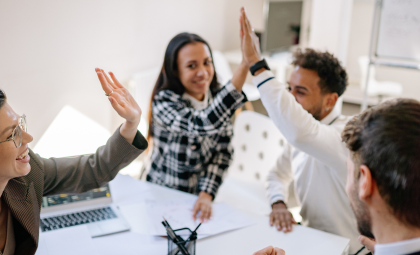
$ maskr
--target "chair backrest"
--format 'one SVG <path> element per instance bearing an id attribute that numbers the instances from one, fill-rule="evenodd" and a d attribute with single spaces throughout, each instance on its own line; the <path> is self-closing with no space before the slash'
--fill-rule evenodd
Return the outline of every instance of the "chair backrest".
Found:
<path id="1" fill-rule="evenodd" d="M 134 74 L 130 82 L 130 86 L 132 90 L 134 98 L 139 105 L 142 111 L 142 119 L 140 123 L 139 129 L 142 134 L 146 136 L 148 129 L 148 120 L 147 120 L 152 92 L 157 80 L 160 73 L 161 68 L 157 67 L 156 68 L 148 69 Z"/>
<path id="2" fill-rule="evenodd" d="M 213 61 L 215 68 L 215 70 L 218 76 L 219 82 L 222 85 L 226 85 L 227 82 L 232 78 L 233 74 L 227 60 L 222 52 L 215 50 L 212 53 L 213 57 Z"/>
<path id="3" fill-rule="evenodd" d="M 161 69 L 157 67 L 157 68 L 148 69 L 134 74 L 132 77 L 131 83 L 134 88 L 134 97 L 137 102 L 141 108 L 143 113 L 148 112 L 149 108 L 150 99 L 155 85 Z"/>
<path id="4" fill-rule="evenodd" d="M 234 149 L 234 156 L 232 164 L 228 170 L 228 177 L 246 181 L 251 181 L 263 184 L 265 184 L 268 172 L 274 166 L 277 159 L 283 151 L 283 148 L 286 141 L 283 136 L 274 124 L 270 118 L 255 112 L 249 111 L 244 111 L 237 116 L 234 125 L 234 136 L 232 142 Z"/>

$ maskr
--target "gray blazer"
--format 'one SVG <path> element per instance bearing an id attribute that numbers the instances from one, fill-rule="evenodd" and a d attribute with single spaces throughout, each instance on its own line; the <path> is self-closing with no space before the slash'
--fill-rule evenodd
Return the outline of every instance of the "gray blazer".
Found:
<path id="1" fill-rule="evenodd" d="M 43 196 L 64 193 L 81 193 L 101 186 L 112 180 L 116 176 L 119 171 L 130 163 L 142 153 L 147 147 L 147 142 L 143 136 L 138 131 L 133 143 L 134 144 L 130 144 L 121 136 L 118 128 L 116 132 L 111 136 L 105 145 L 98 148 L 95 154 L 84 155 L 71 157 L 45 159 L 30 151 L 30 159 L 31 171 L 27 176 L 11 179 L 8 183 L 3 194 L 3 198 L 12 213 L 16 245 L 15 254 L 20 255 L 35 254 L 38 245 L 40 218 L 40 210 Z M 65 146 L 65 144 L 57 144 L 57 146 Z"/>

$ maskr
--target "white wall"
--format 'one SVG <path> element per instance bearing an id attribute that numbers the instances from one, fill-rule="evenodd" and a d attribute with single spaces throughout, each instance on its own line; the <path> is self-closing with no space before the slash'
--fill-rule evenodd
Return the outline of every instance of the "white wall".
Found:
<path id="1" fill-rule="evenodd" d="M 345 65 L 347 59 L 348 41 L 350 33 L 350 29 L 353 0 L 312 0 L 312 4 L 311 21 L 309 39 L 309 47 L 324 51 L 328 51 L 333 54 Z"/>
<path id="2" fill-rule="evenodd" d="M 236 0 L 232 1 L 216 0 L 122 0 L 118 1 L 104 0 L 43 0 L 31 1 L 16 0 L 12 1 L 0 1 L 0 88 L 6 91 L 9 101 L 16 111 L 27 115 L 29 131 L 34 137 L 33 147 L 58 113 L 67 104 L 79 110 L 112 132 L 121 119 L 115 120 L 115 116 L 96 78 L 95 67 L 113 71 L 122 83 L 126 83 L 132 74 L 140 70 L 161 65 L 165 48 L 169 40 L 176 34 L 183 31 L 195 32 L 206 38 L 214 49 L 224 49 L 236 47 L 238 28 L 239 8 L 243 2 L 251 13 L 260 0 Z M 226 11 L 238 10 L 228 15 Z"/>
<path id="3" fill-rule="evenodd" d="M 69 105 L 82 112 L 112 132 L 121 121 L 114 113 L 102 91 L 94 71 L 95 66 L 114 71 L 124 85 L 132 74 L 141 70 L 161 65 L 165 48 L 170 38 L 183 30 L 198 33 L 208 40 L 213 49 L 226 50 L 239 48 L 239 7 L 245 6 L 255 29 L 262 30 L 264 26 L 263 9 L 264 0 L 124 0 L 117 1 L 107 0 L 41 0 L 33 1 L 15 0 L 13 1 L 0 1 L 0 87 L 6 91 L 9 101 L 18 113 L 25 113 L 28 117 L 29 129 L 34 138 L 33 147 L 58 113 L 65 105 Z M 374 0 L 341 0 L 345 2 L 354 1 L 351 22 L 346 64 L 351 81 L 358 82 L 360 75 L 357 58 L 368 52 Z M 403 83 L 405 95 L 420 97 L 420 71 L 390 68 L 378 68 L 377 73 L 377 80 L 393 80 Z M 332 42 L 323 29 L 311 29 L 310 34 L 314 45 L 314 37 L 321 44 L 327 45 Z M 319 16 L 323 19 L 328 15 L 332 15 L 328 8 L 319 5 Z M 336 39 L 334 47 L 341 45 Z M 334 0 L 311 0 L 321 2 Z M 312 17 L 312 23 L 319 19 Z M 342 20 L 341 15 L 334 16 Z"/>
<path id="4" fill-rule="evenodd" d="M 246 9 L 247 13 L 250 18 L 251 23 L 253 27 L 256 31 L 262 31 L 264 28 L 264 21 L 263 12 L 264 0 L 226 0 L 225 3 L 226 12 L 224 32 L 224 42 L 225 50 L 234 50 L 240 48 L 239 31 L 240 27 L 239 22 L 239 17 L 240 9 L 243 5 Z"/>
<path id="5" fill-rule="evenodd" d="M 374 0 L 354 0 L 349 41 L 347 65 L 346 66 L 350 81 L 350 83 L 359 84 L 361 75 L 360 68 L 358 62 L 358 57 L 362 55 L 368 55 L 369 49 L 373 18 L 374 8 Z M 403 97 L 408 97 L 420 100 L 420 71 L 407 69 L 386 67 L 376 67 L 376 79 L 380 81 L 395 81 L 401 83 L 403 86 Z"/>

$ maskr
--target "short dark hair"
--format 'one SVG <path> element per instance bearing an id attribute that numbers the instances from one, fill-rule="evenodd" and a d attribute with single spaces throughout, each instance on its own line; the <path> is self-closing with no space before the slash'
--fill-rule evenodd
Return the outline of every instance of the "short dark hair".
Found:
<path id="1" fill-rule="evenodd" d="M 0 108 L 3 106 L 6 101 L 7 98 L 5 93 L 0 89 Z"/>
<path id="2" fill-rule="evenodd" d="M 293 57 L 294 59 L 292 63 L 293 65 L 297 66 L 317 72 L 318 76 L 321 78 L 319 83 L 322 93 L 337 93 L 340 97 L 344 92 L 348 84 L 348 78 L 347 74 L 345 70 L 340 64 L 339 60 L 331 54 L 327 52 L 323 52 L 317 51 L 313 49 L 308 48 L 303 51 L 299 49 L 294 53 Z"/>
<path id="3" fill-rule="evenodd" d="M 375 107 L 365 111 L 348 122 L 342 134 L 342 138 L 351 152 L 356 169 L 361 165 L 365 165 L 370 169 L 372 176 L 378 187 L 380 194 L 389 206 L 396 217 L 405 224 L 411 226 L 420 227 L 420 102 L 412 99 L 394 99 L 396 100 L 387 101 Z M 360 172 L 356 171 L 356 179 L 360 177 Z"/>

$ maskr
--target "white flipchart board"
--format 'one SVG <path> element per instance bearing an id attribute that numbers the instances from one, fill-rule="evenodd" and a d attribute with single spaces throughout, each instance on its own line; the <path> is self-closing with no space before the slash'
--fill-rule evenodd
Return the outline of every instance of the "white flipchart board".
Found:
<path id="1" fill-rule="evenodd" d="M 420 0 L 381 0 L 382 4 L 380 12 L 379 29 L 377 37 L 377 41 L 375 54 L 377 58 L 389 58 L 402 59 L 414 61 L 420 61 Z"/>

